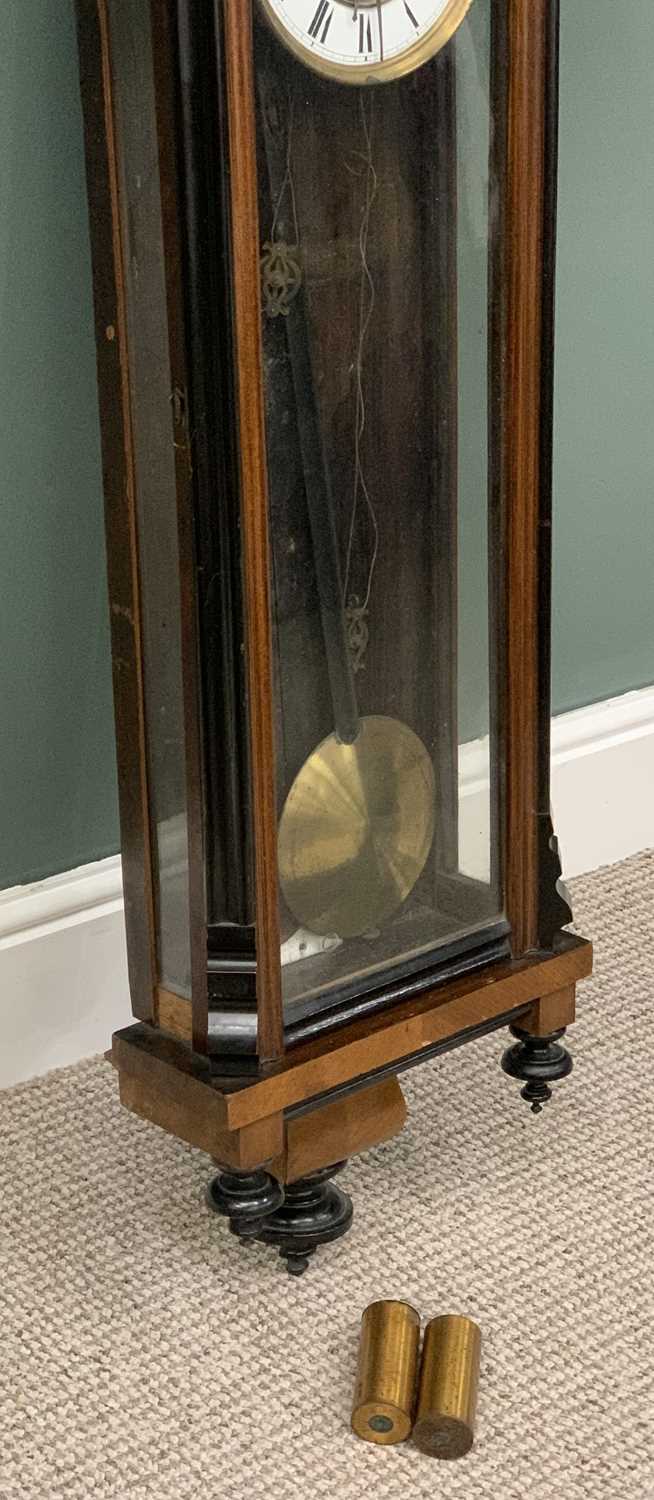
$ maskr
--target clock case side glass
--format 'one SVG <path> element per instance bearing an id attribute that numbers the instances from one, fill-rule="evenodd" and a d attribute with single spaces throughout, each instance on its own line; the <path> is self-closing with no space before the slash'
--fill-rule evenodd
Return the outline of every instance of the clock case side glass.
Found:
<path id="1" fill-rule="evenodd" d="M 206 1051 L 211 968 L 226 968 L 226 1003 L 243 994 L 256 1007 L 249 757 L 243 642 L 243 598 L 237 486 L 230 473 L 236 449 L 228 278 L 228 207 L 221 199 L 220 156 L 195 83 L 201 58 L 203 84 L 213 79 L 211 109 L 216 102 L 214 32 L 205 8 L 144 0 L 76 0 L 91 219 L 123 860 L 131 995 L 136 1016 L 168 1026 Z M 200 194 L 212 193 L 211 221 L 220 237 L 219 252 L 194 255 L 205 205 Z"/>
<path id="2" fill-rule="evenodd" d="M 167 257 L 159 163 L 154 55 L 151 43 L 149 6 L 141 0 L 128 5 L 122 0 L 77 0 L 77 19 L 92 243 L 121 830 L 130 990 L 136 1016 L 156 1021 L 162 999 L 189 1008 L 192 991 L 200 1019 L 206 982 L 202 913 L 197 901 L 199 859 L 189 858 L 196 834 L 199 797 L 194 752 L 193 674 L 187 646 L 193 631 L 183 585 L 193 562 L 184 537 L 180 454 L 185 446 L 183 384 L 176 381 L 167 308 Z"/>
<path id="3" fill-rule="evenodd" d="M 105 15 L 111 50 L 112 92 L 126 341 L 129 352 L 129 406 L 140 605 L 143 700 L 156 942 L 157 982 L 162 991 L 189 1000 L 192 992 L 187 717 L 184 704 L 183 538 L 181 533 L 175 423 L 184 400 L 174 378 L 167 300 L 167 262 L 157 123 L 155 65 L 147 0 L 127 4 L 112 0 Z"/>
<path id="4" fill-rule="evenodd" d="M 230 156 L 225 75 L 220 33 L 201 0 L 151 0 L 152 32 L 157 68 L 157 115 L 166 220 L 171 348 L 176 347 L 187 406 L 186 492 L 180 503 L 194 570 L 187 582 L 194 632 L 184 656 L 196 672 L 196 697 L 187 709 L 200 743 L 193 788 L 202 814 L 202 845 L 195 848 L 196 910 L 203 911 L 198 949 L 205 987 L 193 996 L 194 1039 L 200 1036 L 202 1048 L 246 1053 L 250 1069 L 267 1046 L 268 1022 L 265 1005 L 258 1005 L 258 988 L 265 963 L 257 953 L 257 795 L 251 687 L 253 628 L 248 618 L 247 539 L 241 488 L 241 450 L 245 440 L 239 414 L 231 229 Z"/>

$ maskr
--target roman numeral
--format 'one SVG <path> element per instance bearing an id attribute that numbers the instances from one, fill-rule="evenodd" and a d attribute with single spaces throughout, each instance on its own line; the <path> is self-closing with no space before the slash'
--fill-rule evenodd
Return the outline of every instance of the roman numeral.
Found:
<path id="1" fill-rule="evenodd" d="M 419 24 L 409 5 L 406 0 L 404 0 L 404 6 L 407 16 L 415 28 L 417 29 L 419 28 Z"/>
<path id="2" fill-rule="evenodd" d="M 372 33 L 371 20 L 365 18 L 364 11 L 359 11 L 359 53 L 363 55 L 372 52 Z"/>
<path id="3" fill-rule="evenodd" d="M 314 40 L 318 40 L 321 44 L 325 43 L 334 13 L 333 5 L 329 3 L 329 0 L 320 0 L 309 29 L 309 34 Z"/>

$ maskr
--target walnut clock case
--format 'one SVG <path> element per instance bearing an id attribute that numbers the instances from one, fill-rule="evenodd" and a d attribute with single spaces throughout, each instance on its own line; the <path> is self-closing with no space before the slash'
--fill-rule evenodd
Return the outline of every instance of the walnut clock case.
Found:
<path id="1" fill-rule="evenodd" d="M 514 1034 L 502 1060 L 536 1113 L 572 1065 L 561 1038 L 574 1013 L 576 983 L 590 972 L 591 946 L 571 933 L 549 812 L 550 522 L 558 14 L 550 0 L 77 0 L 92 237 L 129 973 L 135 1024 L 114 1035 L 112 1054 L 125 1106 L 207 1152 L 218 1165 L 208 1200 L 238 1234 L 275 1245 L 297 1274 L 315 1249 L 348 1229 L 353 1205 L 333 1179 L 346 1157 L 400 1131 L 405 1115 L 398 1074 L 500 1027 Z"/>

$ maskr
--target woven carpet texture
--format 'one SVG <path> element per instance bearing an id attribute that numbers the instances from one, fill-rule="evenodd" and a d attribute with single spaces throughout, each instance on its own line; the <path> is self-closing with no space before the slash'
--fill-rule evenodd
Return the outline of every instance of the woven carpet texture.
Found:
<path id="1" fill-rule="evenodd" d="M 645 1500 L 654 1495 L 652 1288 L 652 1008 L 654 1004 L 654 854 L 646 854 L 574 882 L 576 925 L 596 942 L 596 977 L 579 989 L 579 1020 L 569 1035 L 576 1068 L 540 1117 L 532 1116 L 498 1063 L 507 1036 L 501 1032 L 405 1075 L 410 1118 L 402 1136 L 350 1163 L 340 1180 L 355 1198 L 355 1224 L 348 1238 L 319 1252 L 304 1279 L 290 1279 L 273 1249 L 240 1245 L 206 1209 L 202 1195 L 212 1170 L 209 1159 L 120 1109 L 112 1068 L 97 1058 L 12 1089 L 0 1096 L 0 1495 L 3 1500 L 274 1500 L 583 1500 Z M 386 1449 L 362 1443 L 348 1430 L 360 1315 L 370 1300 L 405 1297 L 427 1318 L 443 1311 L 468 1313 L 482 1325 L 483 1353 L 477 1441 L 470 1455 L 456 1463 L 438 1463 L 408 1445 Z"/>

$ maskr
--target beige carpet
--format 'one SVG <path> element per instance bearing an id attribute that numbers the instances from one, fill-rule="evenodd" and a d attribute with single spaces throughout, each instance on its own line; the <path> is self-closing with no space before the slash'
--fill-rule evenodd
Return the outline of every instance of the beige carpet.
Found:
<path id="1" fill-rule="evenodd" d="M 654 969 L 654 854 L 576 881 L 576 924 L 597 942 L 596 979 L 581 990 L 580 1018 L 571 1036 L 577 1069 L 542 1116 L 533 1118 L 498 1065 L 504 1037 L 496 1035 L 407 1076 L 410 1121 L 402 1137 L 350 1165 L 343 1179 L 355 1196 L 356 1222 L 350 1237 L 319 1255 L 302 1281 L 288 1279 L 273 1251 L 239 1245 L 203 1207 L 209 1160 L 120 1111 L 112 1069 L 97 1059 L 7 1092 L 0 1099 L 0 1495 L 2 1499 L 183 1500 L 187 1497 L 227 1500 L 405 1500 L 422 1496 L 485 1500 L 645 1500 L 654 1495 L 651 1211 Z M 436 1463 L 410 1447 L 377 1449 L 352 1437 L 348 1424 L 360 1313 L 369 1301 L 384 1296 L 409 1298 L 427 1317 L 443 1310 L 468 1312 L 482 1324 L 484 1346 L 478 1440 L 470 1456 L 455 1464 Z"/>

